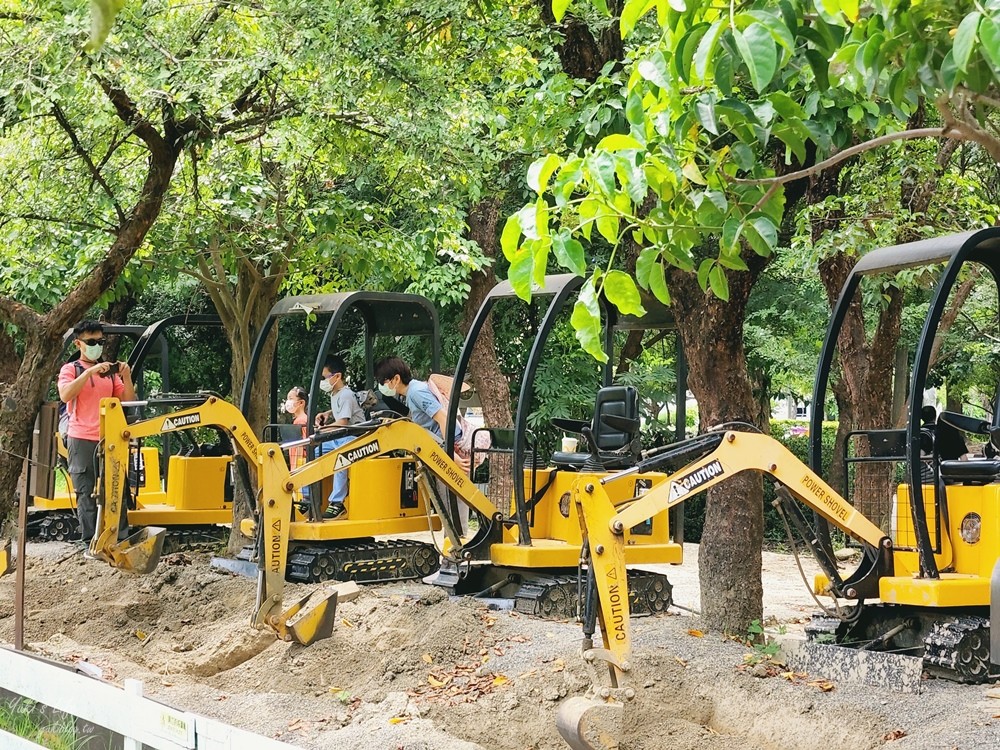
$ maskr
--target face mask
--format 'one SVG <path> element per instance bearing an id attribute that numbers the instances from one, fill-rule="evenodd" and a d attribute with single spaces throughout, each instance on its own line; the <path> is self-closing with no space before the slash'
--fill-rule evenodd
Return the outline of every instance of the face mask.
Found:
<path id="1" fill-rule="evenodd" d="M 383 395 L 388 396 L 395 396 L 396 394 L 395 390 L 389 386 L 385 384 L 379 384 L 378 389 Z"/>
<path id="2" fill-rule="evenodd" d="M 330 383 L 328 379 L 322 379 L 319 384 L 320 390 L 326 393 L 329 393 L 333 391 L 333 387 L 331 383 Z"/>
<path id="3" fill-rule="evenodd" d="M 96 344 L 86 345 L 83 348 L 83 356 L 90 361 L 97 361 L 100 357 L 103 351 L 103 346 Z"/>
<path id="4" fill-rule="evenodd" d="M 284 408 L 287 413 L 291 414 L 295 412 L 297 403 L 296 401 L 289 399 L 284 404 Z"/>

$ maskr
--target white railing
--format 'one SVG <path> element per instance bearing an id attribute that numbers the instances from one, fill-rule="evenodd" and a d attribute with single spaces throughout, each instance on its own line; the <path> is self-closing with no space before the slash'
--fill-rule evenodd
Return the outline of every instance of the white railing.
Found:
<path id="1" fill-rule="evenodd" d="M 142 683 L 137 680 L 124 680 L 125 689 L 75 672 L 53 662 L 0 647 L 0 688 L 105 728 L 125 737 L 125 750 L 139 750 L 143 745 L 156 750 L 296 750 L 294 746 L 252 733 L 200 715 L 176 709 L 142 695 Z M 35 750 L 39 745 L 0 731 L 0 747 L 13 750 Z"/>

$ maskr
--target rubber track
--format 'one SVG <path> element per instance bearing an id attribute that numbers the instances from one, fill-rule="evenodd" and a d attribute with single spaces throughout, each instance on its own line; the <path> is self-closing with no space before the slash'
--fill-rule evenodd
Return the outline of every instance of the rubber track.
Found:
<path id="1" fill-rule="evenodd" d="M 365 540 L 322 546 L 297 546 L 290 551 L 286 571 L 286 579 L 290 581 L 312 583 L 330 580 L 370 583 L 407 580 L 424 577 L 437 571 L 440 565 L 440 557 L 435 547 L 429 543 L 406 540 L 391 540 L 385 541 Z"/>
<path id="2" fill-rule="evenodd" d="M 37 525 L 37 536 L 42 542 L 55 541 L 70 541 L 79 537 L 79 523 L 75 513 L 68 511 L 54 511 L 46 515 Z"/>
<path id="3" fill-rule="evenodd" d="M 988 681 L 991 677 L 990 650 L 990 624 L 986 618 L 975 616 L 963 616 L 935 623 L 932 630 L 925 638 L 924 667 L 931 675 L 965 683 L 980 683 Z"/>
<path id="4" fill-rule="evenodd" d="M 515 595 L 515 610 L 545 619 L 572 619 L 578 617 L 579 595 L 578 580 L 576 576 L 526 574 L 524 580 Z M 665 612 L 672 603 L 672 587 L 665 575 L 644 571 L 628 570 L 629 607 L 631 616 L 644 616 Z"/>
<path id="5" fill-rule="evenodd" d="M 169 554 L 182 551 L 218 551 L 218 546 L 228 540 L 229 534 L 229 529 L 221 526 L 206 526 L 202 527 L 187 527 L 173 528 L 167 527 L 162 554 Z"/>

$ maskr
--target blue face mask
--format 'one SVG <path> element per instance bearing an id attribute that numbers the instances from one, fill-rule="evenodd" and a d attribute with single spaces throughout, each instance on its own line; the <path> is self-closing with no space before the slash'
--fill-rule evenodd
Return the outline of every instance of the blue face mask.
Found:
<path id="1" fill-rule="evenodd" d="M 91 344 L 83 346 L 83 356 L 90 361 L 96 362 L 100 357 L 103 351 L 103 346 L 99 344 Z"/>
<path id="2" fill-rule="evenodd" d="M 383 383 L 378 385 L 378 390 L 385 396 L 396 396 L 395 390 Z"/>

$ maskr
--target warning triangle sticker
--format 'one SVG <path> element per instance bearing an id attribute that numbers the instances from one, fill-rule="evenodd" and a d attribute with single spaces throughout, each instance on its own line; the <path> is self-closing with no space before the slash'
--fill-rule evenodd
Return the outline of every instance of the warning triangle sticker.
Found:
<path id="1" fill-rule="evenodd" d="M 337 457 L 335 465 L 335 469 L 341 469 L 346 467 L 350 465 L 351 461 L 345 455 L 341 455 Z"/>
<path id="2" fill-rule="evenodd" d="M 684 496 L 684 495 L 688 494 L 688 490 L 679 484 L 675 483 L 671 483 L 669 494 L 669 500 L 672 501 Z"/>

